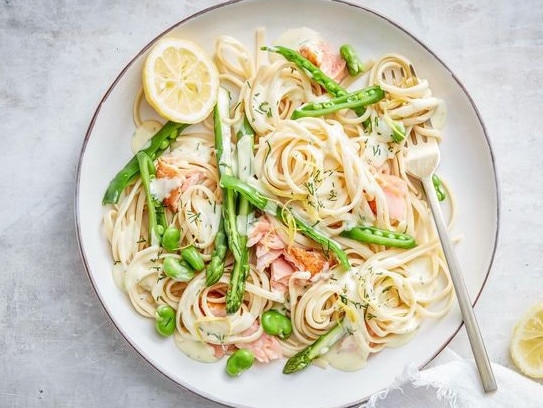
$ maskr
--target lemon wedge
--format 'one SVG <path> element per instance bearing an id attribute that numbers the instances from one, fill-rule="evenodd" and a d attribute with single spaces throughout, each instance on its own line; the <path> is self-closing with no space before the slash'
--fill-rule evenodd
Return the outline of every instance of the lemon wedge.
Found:
<path id="1" fill-rule="evenodd" d="M 511 356 L 514 362 L 522 373 L 533 378 L 543 378 L 543 303 L 539 303 L 534 306 L 525 313 L 514 328 L 510 349 Z"/>
<path id="2" fill-rule="evenodd" d="M 146 59 L 143 70 L 143 88 L 146 99 L 159 115 L 171 121 L 190 124 L 201 122 L 210 114 L 216 103 L 219 85 L 219 73 L 214 63 L 208 54 L 194 42 L 186 39 L 168 37 L 160 40 L 154 45 Z"/>

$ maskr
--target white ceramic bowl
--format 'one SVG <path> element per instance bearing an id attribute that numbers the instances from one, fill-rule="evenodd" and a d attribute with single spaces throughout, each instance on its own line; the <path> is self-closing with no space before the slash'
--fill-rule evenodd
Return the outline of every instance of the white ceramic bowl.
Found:
<path id="1" fill-rule="evenodd" d="M 112 278 L 112 261 L 101 226 L 102 210 L 101 199 L 109 181 L 131 156 L 130 141 L 133 130 L 132 113 L 133 100 L 140 86 L 142 64 L 151 44 L 147 44 L 127 66 L 107 91 L 93 117 L 86 135 L 78 169 L 76 200 L 77 231 L 81 253 L 91 281 L 109 316 L 126 339 L 147 361 L 172 380 L 206 398 L 231 406 L 270 408 L 282 407 L 311 408 L 325 408 L 349 406 L 364 400 L 370 395 L 390 384 L 409 362 L 422 367 L 444 348 L 461 327 L 461 317 L 457 306 L 442 319 L 425 322 L 417 335 L 408 345 L 395 349 L 387 349 L 371 357 L 366 368 L 356 373 L 310 367 L 297 375 L 286 376 L 281 373 L 283 361 L 253 368 L 238 379 L 227 378 L 222 363 L 212 364 L 199 363 L 188 358 L 176 348 L 172 340 L 155 336 L 153 324 L 135 313 L 126 297 L 115 285 Z M 206 10 L 184 20 L 162 34 L 176 35 L 193 39 L 211 53 L 216 35 L 229 34 L 247 44 L 253 43 L 256 27 L 265 27 L 269 42 L 286 29 L 303 25 L 316 29 L 334 44 L 350 43 L 369 57 L 388 52 L 399 52 L 411 59 L 421 77 L 428 79 L 435 94 L 447 101 L 448 117 L 442 145 L 442 161 L 439 171 L 449 182 L 457 197 L 459 211 L 455 230 L 464 236 L 456 249 L 472 299 L 477 299 L 488 275 L 495 248 L 498 228 L 498 191 L 492 155 L 485 129 L 478 112 L 467 92 L 449 69 L 422 43 L 390 20 L 369 10 L 338 1 L 300 0 L 248 0 L 229 3 Z"/>

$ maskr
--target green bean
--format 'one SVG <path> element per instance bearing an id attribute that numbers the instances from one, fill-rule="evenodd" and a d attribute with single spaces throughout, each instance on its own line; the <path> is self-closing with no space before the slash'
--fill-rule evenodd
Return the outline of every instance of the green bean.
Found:
<path id="1" fill-rule="evenodd" d="M 439 201 L 444 201 L 446 198 L 446 192 L 440 179 L 436 174 L 433 174 L 432 179 L 434 187 L 435 190 Z"/>
<path id="2" fill-rule="evenodd" d="M 185 261 L 180 260 L 172 256 L 166 256 L 163 261 L 163 270 L 165 275 L 177 281 L 184 282 L 188 282 L 194 278 L 195 273 L 189 264 Z"/>
<path id="3" fill-rule="evenodd" d="M 171 252 L 175 251 L 179 248 L 179 244 L 181 236 L 180 230 L 177 228 L 172 226 L 168 226 L 165 230 L 162 237 L 162 247 L 166 250 Z"/>
<path id="4" fill-rule="evenodd" d="M 358 57 L 353 47 L 349 44 L 345 44 L 340 47 L 340 54 L 345 61 L 350 75 L 355 76 L 365 71 L 365 66 Z"/>
<path id="5" fill-rule="evenodd" d="M 113 204 L 117 203 L 122 192 L 127 186 L 133 182 L 140 173 L 138 161 L 135 154 L 120 171 L 116 175 L 110 182 L 103 197 L 102 204 Z M 141 151 L 145 152 L 153 161 L 160 156 L 173 140 L 189 125 L 172 122 L 167 122 L 150 140 L 150 145 Z"/>
<path id="6" fill-rule="evenodd" d="M 181 250 L 181 256 L 193 269 L 197 271 L 201 271 L 204 269 L 205 265 L 203 258 L 199 251 L 192 245 L 191 245 Z"/>
<path id="7" fill-rule="evenodd" d="M 246 349 L 238 349 L 227 359 L 226 366 L 226 372 L 229 376 L 234 377 L 239 376 L 243 372 L 250 368 L 254 362 L 254 354 L 250 350 Z"/>
<path id="8" fill-rule="evenodd" d="M 156 307 L 155 314 L 155 327 L 157 332 L 161 335 L 167 337 L 174 333 L 176 326 L 176 314 L 174 309 L 170 305 L 162 304 Z"/>
<path id="9" fill-rule="evenodd" d="M 291 119 L 297 119 L 303 117 L 317 117 L 332 113 L 344 109 L 351 109 L 363 107 L 377 102 L 384 98 L 384 91 L 378 86 L 373 86 L 360 90 L 322 102 L 314 102 L 306 104 L 294 110 Z"/>
<path id="10" fill-rule="evenodd" d="M 415 247 L 416 243 L 414 238 L 407 234 L 382 229 L 371 226 L 359 226 L 342 232 L 340 235 L 344 237 L 349 238 L 361 242 L 381 245 L 389 247 L 393 247 L 407 249 Z"/>
<path id="11" fill-rule="evenodd" d="M 271 309 L 263 313 L 260 320 L 263 330 L 268 334 L 279 337 L 280 339 L 285 340 L 292 334 L 293 328 L 291 320 L 283 314 L 275 310 Z"/>

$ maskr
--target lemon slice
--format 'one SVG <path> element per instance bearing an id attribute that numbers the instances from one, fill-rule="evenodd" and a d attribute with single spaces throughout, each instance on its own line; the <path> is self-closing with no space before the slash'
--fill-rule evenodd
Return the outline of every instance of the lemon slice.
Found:
<path id="1" fill-rule="evenodd" d="M 219 85 L 219 77 L 218 70 L 208 54 L 196 44 L 189 40 L 169 37 L 158 41 L 148 55 L 144 65 L 143 74 L 143 87 L 146 99 L 159 115 L 171 121 L 190 124 L 201 122 L 210 114 L 216 103 Z"/>
<path id="2" fill-rule="evenodd" d="M 534 306 L 525 313 L 514 328 L 510 350 L 512 358 L 514 362 L 522 373 L 533 378 L 543 378 L 543 302 Z"/>

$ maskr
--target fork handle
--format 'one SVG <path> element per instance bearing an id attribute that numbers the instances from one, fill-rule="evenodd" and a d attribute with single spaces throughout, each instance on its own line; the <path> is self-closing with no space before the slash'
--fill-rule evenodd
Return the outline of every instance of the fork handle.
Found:
<path id="1" fill-rule="evenodd" d="M 497 390 L 497 386 L 492 369 L 483 341 L 461 270 L 455 251 L 452 244 L 447 226 L 436 194 L 435 193 L 431 175 L 422 179 L 422 184 L 431 209 L 442 247 L 449 269 L 452 282 L 454 287 L 469 340 L 484 390 L 487 393 Z"/>

